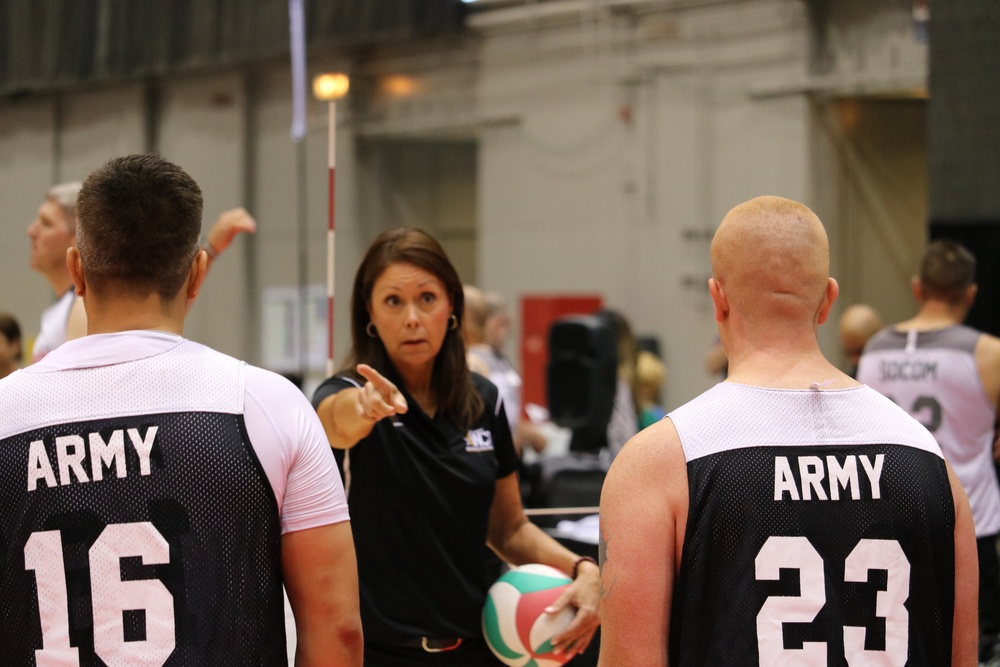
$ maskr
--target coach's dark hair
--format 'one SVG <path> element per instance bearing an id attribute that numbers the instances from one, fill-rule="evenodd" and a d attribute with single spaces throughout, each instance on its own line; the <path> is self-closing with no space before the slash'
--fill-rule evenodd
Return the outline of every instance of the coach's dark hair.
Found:
<path id="1" fill-rule="evenodd" d="M 943 239 L 934 241 L 927 246 L 921 265 L 919 278 L 925 297 L 939 298 L 952 303 L 958 303 L 964 299 L 969 287 L 975 282 L 975 274 L 976 260 L 970 251 L 962 245 L 952 240 Z"/>
<path id="2" fill-rule="evenodd" d="M 438 400 L 438 411 L 464 429 L 470 428 L 483 409 L 482 400 L 472 386 L 461 329 L 464 309 L 463 286 L 454 267 L 437 241 L 423 230 L 412 228 L 398 228 L 381 233 L 369 247 L 356 273 L 351 300 L 351 325 L 352 347 L 343 371 L 354 375 L 354 366 L 359 363 L 366 363 L 396 382 L 399 377 L 380 338 L 367 336 L 366 328 L 370 321 L 368 311 L 375 282 L 390 265 L 403 263 L 413 265 L 436 276 L 444 285 L 459 325 L 454 329 L 448 328 L 442 345 L 435 359 L 431 384 Z"/>
<path id="3" fill-rule="evenodd" d="M 23 359 L 23 346 L 21 342 L 21 330 L 18 321 L 11 315 L 7 313 L 0 313 L 0 332 L 9 342 L 18 344 L 18 352 L 15 358 L 18 362 Z"/>
<path id="4" fill-rule="evenodd" d="M 177 296 L 187 277 L 198 248 L 203 202 L 200 187 L 186 172 L 158 155 L 144 154 L 114 158 L 85 178 L 77 203 L 77 245 L 88 285 L 99 293 L 107 284 L 114 284 L 114 288 L 139 297 L 155 293 L 165 300 Z"/>

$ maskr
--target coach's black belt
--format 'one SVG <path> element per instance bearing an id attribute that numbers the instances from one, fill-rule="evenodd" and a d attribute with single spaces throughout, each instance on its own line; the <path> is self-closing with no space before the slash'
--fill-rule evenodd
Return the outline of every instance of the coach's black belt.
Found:
<path id="1" fill-rule="evenodd" d="M 420 648 L 429 653 L 445 652 L 457 649 L 462 645 L 463 638 L 437 638 L 421 637 L 407 640 L 399 643 L 399 645 L 412 648 Z"/>

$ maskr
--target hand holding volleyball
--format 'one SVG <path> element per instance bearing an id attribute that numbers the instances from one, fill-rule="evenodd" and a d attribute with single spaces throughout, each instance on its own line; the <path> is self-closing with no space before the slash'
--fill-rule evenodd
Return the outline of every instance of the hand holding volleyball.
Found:
<path id="1" fill-rule="evenodd" d="M 593 625 L 560 647 L 554 644 L 554 639 L 570 630 L 580 612 L 574 605 L 566 605 L 554 612 L 549 611 L 554 607 L 559 607 L 571 590 L 574 582 L 559 570 L 542 564 L 529 564 L 516 567 L 503 574 L 489 590 L 483 612 L 483 632 L 488 645 L 499 660 L 511 667 L 524 667 L 530 664 L 539 667 L 555 667 L 563 664 L 586 647 L 596 626 L 596 613 L 591 621 L 585 618 L 577 623 L 578 627 L 592 621 Z"/>

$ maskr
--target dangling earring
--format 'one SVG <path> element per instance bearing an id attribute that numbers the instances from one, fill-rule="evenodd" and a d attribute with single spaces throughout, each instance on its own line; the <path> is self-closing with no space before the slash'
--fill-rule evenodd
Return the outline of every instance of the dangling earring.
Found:
<path id="1" fill-rule="evenodd" d="M 378 337 L 377 331 L 373 323 L 374 322 L 369 321 L 365 327 L 365 331 L 368 336 L 373 339 Z"/>
<path id="2" fill-rule="evenodd" d="M 454 313 L 450 315 L 449 322 L 449 330 L 457 330 L 459 325 L 457 316 Z"/>

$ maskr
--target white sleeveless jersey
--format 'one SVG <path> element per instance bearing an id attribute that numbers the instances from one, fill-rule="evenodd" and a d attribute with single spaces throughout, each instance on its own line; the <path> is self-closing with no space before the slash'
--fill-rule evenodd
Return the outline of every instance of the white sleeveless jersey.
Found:
<path id="1" fill-rule="evenodd" d="M 992 456 L 996 410 L 987 397 L 979 376 L 974 353 L 980 332 L 966 326 L 954 326 L 932 331 L 900 331 L 890 328 L 882 330 L 870 340 L 859 363 L 858 379 L 888 397 L 910 413 L 931 431 L 962 484 L 970 501 L 977 537 L 1000 534 L 1000 491 Z"/>
<path id="2" fill-rule="evenodd" d="M 672 608 L 669 653 L 671 666 L 797 664 L 807 667 L 859 664 L 926 666 L 950 664 L 954 597 L 954 507 L 946 466 L 937 444 L 927 430 L 892 403 L 867 387 L 825 391 L 775 390 L 724 382 L 670 414 L 687 460 L 689 511 Z"/>
<path id="3" fill-rule="evenodd" d="M 46 308 L 43 312 L 41 319 L 40 331 L 34 342 L 32 349 L 32 363 L 38 362 L 47 354 L 67 341 L 67 328 L 69 316 L 76 298 L 75 288 L 71 288 L 62 295 L 57 302 Z"/>
<path id="4" fill-rule="evenodd" d="M 5 556 L 0 562 L 0 662 L 22 665 L 286 665 L 280 546 L 282 533 L 348 520 L 346 500 L 325 435 L 307 399 L 287 380 L 176 336 L 158 331 L 89 336 L 65 343 L 40 362 L 0 380 L 0 540 Z"/>
<path id="5" fill-rule="evenodd" d="M 489 370 L 488 378 L 496 385 L 504 405 L 511 432 L 516 434 L 521 415 L 522 397 L 522 380 L 520 376 L 506 357 L 497 353 L 489 346 L 485 344 L 477 344 L 469 347 L 469 354 L 482 361 Z"/>

